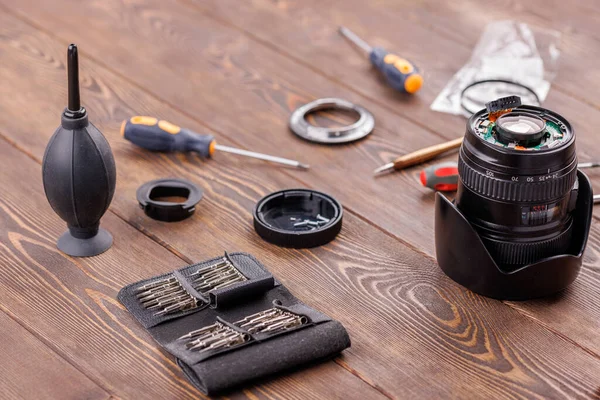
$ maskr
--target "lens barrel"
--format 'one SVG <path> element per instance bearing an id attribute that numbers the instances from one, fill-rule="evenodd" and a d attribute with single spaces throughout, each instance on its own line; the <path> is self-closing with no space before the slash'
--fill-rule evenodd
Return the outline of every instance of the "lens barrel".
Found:
<path id="1" fill-rule="evenodd" d="M 575 149 L 575 135 L 568 121 L 554 112 L 535 106 L 520 106 L 496 119 L 490 119 L 486 109 L 476 113 L 469 119 L 464 140 L 460 150 L 458 166 L 459 180 L 456 205 L 479 233 L 487 249 L 499 265 L 511 270 L 547 257 L 565 253 L 568 249 L 572 231 L 572 215 L 577 193 L 577 159 Z"/>

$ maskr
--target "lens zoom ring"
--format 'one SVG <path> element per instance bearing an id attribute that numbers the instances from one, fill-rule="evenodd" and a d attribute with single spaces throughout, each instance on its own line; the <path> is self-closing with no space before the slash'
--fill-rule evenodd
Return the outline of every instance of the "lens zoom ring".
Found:
<path id="1" fill-rule="evenodd" d="M 461 177 L 463 184 L 473 191 L 482 195 L 488 198 L 509 201 L 514 201 L 518 202 L 525 201 L 544 201 L 562 196 L 572 188 L 576 178 L 576 168 L 570 173 L 558 178 L 549 180 L 542 182 L 518 182 L 502 180 L 488 176 L 472 168 L 459 157 L 458 166 L 459 176 Z"/>
<path id="2" fill-rule="evenodd" d="M 572 234 L 572 223 L 568 229 L 550 240 L 528 243 L 514 243 L 501 241 L 497 241 L 485 238 L 483 241 L 497 263 L 501 265 L 524 265 L 532 263 L 544 258 L 565 253 L 569 245 Z"/>

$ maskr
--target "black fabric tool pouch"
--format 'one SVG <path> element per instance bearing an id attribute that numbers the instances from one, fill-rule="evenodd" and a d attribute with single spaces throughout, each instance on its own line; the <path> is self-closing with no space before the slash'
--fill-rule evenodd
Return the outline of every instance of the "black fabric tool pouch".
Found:
<path id="1" fill-rule="evenodd" d="M 248 382 L 303 365 L 332 357 L 351 345 L 345 328 L 338 322 L 300 302 L 282 285 L 251 255 L 243 253 L 230 253 L 224 257 L 188 266 L 177 271 L 127 286 L 119 294 L 119 299 L 147 330 L 160 345 L 177 358 L 177 363 L 191 382 L 205 394 L 214 394 L 239 386 Z M 182 279 L 189 287 L 192 296 L 202 300 L 201 306 L 176 312 L 167 316 L 161 315 L 157 317 L 140 305 L 139 294 L 144 292 L 144 286 L 172 276 L 178 281 Z M 228 286 L 204 292 L 197 290 L 198 285 L 194 280 L 199 269 L 214 265 L 226 258 L 246 279 Z"/>

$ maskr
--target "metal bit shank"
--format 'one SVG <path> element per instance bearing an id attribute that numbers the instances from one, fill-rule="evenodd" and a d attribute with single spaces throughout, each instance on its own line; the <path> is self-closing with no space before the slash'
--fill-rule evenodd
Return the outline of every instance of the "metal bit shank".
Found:
<path id="1" fill-rule="evenodd" d="M 340 26 L 339 31 L 340 33 L 354 44 L 364 51 L 368 54 L 372 53 L 373 48 L 366 42 L 349 29 L 343 26 Z"/>
<path id="2" fill-rule="evenodd" d="M 244 156 L 263 160 L 272 162 L 291 166 L 302 169 L 309 169 L 309 165 L 301 163 L 297 161 L 283 158 L 246 150 L 220 145 L 215 145 L 215 149 L 221 151 Z"/>

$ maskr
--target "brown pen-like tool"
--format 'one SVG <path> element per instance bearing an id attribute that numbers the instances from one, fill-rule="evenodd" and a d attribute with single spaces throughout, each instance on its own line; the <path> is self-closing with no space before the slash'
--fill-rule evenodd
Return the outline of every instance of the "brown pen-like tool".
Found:
<path id="1" fill-rule="evenodd" d="M 456 148 L 460 147 L 463 140 L 462 137 L 444 143 L 428 147 L 399 157 L 393 161 L 378 168 L 374 172 L 375 175 L 384 172 L 388 172 L 394 170 L 400 170 L 405 168 L 423 163 L 434 158 L 439 155 Z"/>

